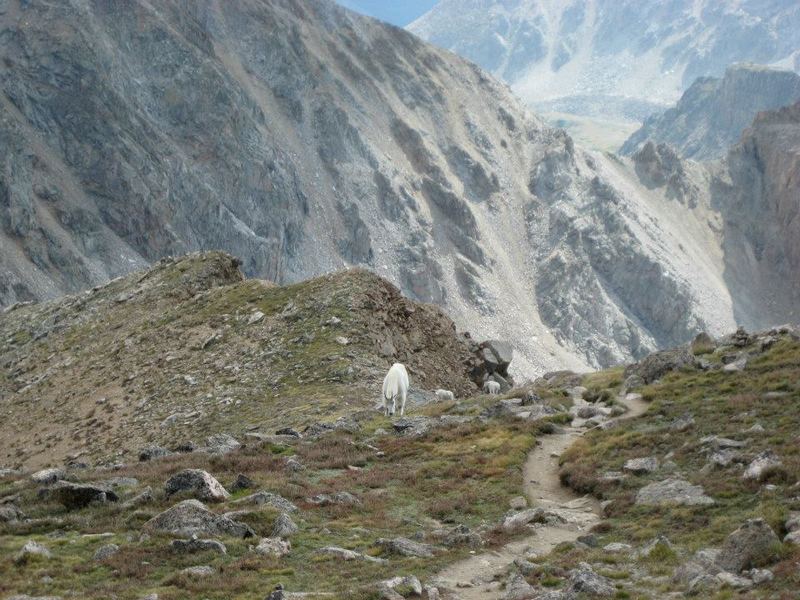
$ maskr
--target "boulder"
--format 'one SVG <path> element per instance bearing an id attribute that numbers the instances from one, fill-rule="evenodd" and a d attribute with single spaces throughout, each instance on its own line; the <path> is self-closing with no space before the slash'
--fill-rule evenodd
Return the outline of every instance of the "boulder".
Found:
<path id="1" fill-rule="evenodd" d="M 648 558 L 655 552 L 660 549 L 670 552 L 673 551 L 673 546 L 667 537 L 660 535 L 649 542 L 640 550 L 636 554 L 637 557 L 642 558 Z"/>
<path id="2" fill-rule="evenodd" d="M 782 462 L 775 454 L 770 451 L 766 451 L 759 454 L 747 467 L 743 475 L 743 479 L 762 481 L 768 475 L 771 470 L 782 467 Z"/>
<path id="3" fill-rule="evenodd" d="M 15 556 L 15 562 L 18 564 L 25 564 L 33 559 L 48 559 L 52 558 L 51 552 L 44 546 L 30 539 Z"/>
<path id="4" fill-rule="evenodd" d="M 752 588 L 754 584 L 752 580 L 729 572 L 722 572 L 716 575 L 716 579 L 723 585 L 738 590 L 746 590 Z"/>
<path id="5" fill-rule="evenodd" d="M 280 538 L 287 538 L 299 531 L 299 527 L 295 524 L 287 513 L 281 513 L 274 522 L 271 534 L 271 537 Z"/>
<path id="6" fill-rule="evenodd" d="M 216 434 L 206 438 L 204 450 L 206 453 L 222 455 L 232 452 L 241 448 L 241 443 L 230 435 L 226 434 Z"/>
<path id="7" fill-rule="evenodd" d="M 93 556 L 93 560 L 99 562 L 104 561 L 118 553 L 120 549 L 118 545 L 114 544 L 108 544 L 102 546 L 96 550 Z"/>
<path id="8" fill-rule="evenodd" d="M 291 547 L 291 543 L 287 540 L 271 537 L 269 538 L 262 538 L 254 550 L 257 554 L 275 557 L 281 557 L 289 554 Z"/>
<path id="9" fill-rule="evenodd" d="M 214 477 L 207 472 L 199 469 L 186 469 L 170 477 L 165 484 L 165 493 L 167 498 L 175 494 L 182 493 L 187 493 L 199 500 L 209 502 L 221 502 L 229 498 L 230 494 L 225 489 Z"/>
<path id="10" fill-rule="evenodd" d="M 522 575 L 518 573 L 512 576 L 506 585 L 506 591 L 503 597 L 504 600 L 529 600 L 537 598 L 538 594 L 536 588 L 530 585 Z"/>
<path id="11" fill-rule="evenodd" d="M 13 504 L 0 505 L 0 523 L 13 523 L 24 519 L 25 515 L 18 507 Z"/>
<path id="12" fill-rule="evenodd" d="M 202 539 L 194 536 L 187 540 L 178 539 L 171 542 L 170 547 L 173 551 L 179 554 L 191 554 L 209 551 L 221 554 L 227 554 L 227 548 L 222 542 L 211 539 Z"/>
<path id="13" fill-rule="evenodd" d="M 380 547 L 389 554 L 395 554 L 410 557 L 433 557 L 433 547 L 429 545 L 407 539 L 402 537 L 389 539 L 383 538 L 376 540 L 376 545 Z"/>
<path id="14" fill-rule="evenodd" d="M 502 525 L 503 529 L 507 532 L 513 532 L 522 528 L 532 522 L 537 521 L 541 522 L 544 517 L 544 510 L 539 507 L 524 510 L 510 515 L 505 518 Z"/>
<path id="15" fill-rule="evenodd" d="M 151 487 L 149 486 L 145 488 L 138 494 L 124 503 L 123 507 L 128 509 L 151 503 L 155 500 Z"/>
<path id="16" fill-rule="evenodd" d="M 659 465 L 658 459 L 654 457 L 647 457 L 643 458 L 630 459 L 623 465 L 623 470 L 631 473 L 635 475 L 645 475 L 654 472 L 658 469 Z"/>
<path id="17" fill-rule="evenodd" d="M 695 359 L 689 347 L 685 346 L 673 349 L 657 352 L 648 356 L 639 362 L 626 368 L 624 374 L 625 378 L 637 377 L 645 384 L 651 383 L 659 379 L 670 372 L 694 366 Z"/>
<path id="18" fill-rule="evenodd" d="M 373 562 L 377 564 L 387 564 L 386 560 L 343 548 L 332 546 L 320 548 L 316 552 L 319 554 L 329 555 L 339 559 L 347 561 L 356 560 L 363 560 L 369 562 Z"/>
<path id="19" fill-rule="evenodd" d="M 119 500 L 118 495 L 109 488 L 98 484 L 81 484 L 64 481 L 59 481 L 50 491 L 49 497 L 55 501 L 65 506 L 67 509 L 72 510 L 83 508 L 93 503 L 98 503 L 115 502 Z"/>
<path id="20" fill-rule="evenodd" d="M 640 489 L 637 493 L 635 503 L 639 505 L 658 505 L 668 503 L 691 506 L 698 505 L 711 505 L 715 503 L 713 499 L 705 495 L 703 488 L 692 484 L 685 480 L 677 478 L 672 478 L 649 484 Z"/>
<path id="21" fill-rule="evenodd" d="M 441 541 L 446 547 L 466 546 L 476 548 L 482 546 L 484 542 L 480 534 L 471 530 L 465 525 L 458 525 L 441 535 Z"/>
<path id="22" fill-rule="evenodd" d="M 397 591 L 402 598 L 406 595 L 422 596 L 423 588 L 419 580 L 416 576 L 410 575 L 412 576 L 397 577 L 387 580 L 382 581 L 379 586 L 379 589 Z"/>
<path id="23" fill-rule="evenodd" d="M 571 570 L 566 590 L 566 594 L 570 597 L 578 596 L 582 598 L 595 598 L 614 597 L 617 590 L 611 580 L 594 572 L 591 566 L 587 563 L 583 562 L 575 569 Z"/>
<path id="24" fill-rule="evenodd" d="M 64 479 L 66 477 L 66 473 L 63 469 L 55 468 L 50 468 L 41 470 L 31 475 L 31 480 L 39 484 L 47 485 L 52 484 Z"/>
<path id="25" fill-rule="evenodd" d="M 255 488 L 256 486 L 254 482 L 250 478 L 243 474 L 238 474 L 236 479 L 232 485 L 230 489 L 235 492 L 236 491 Z"/>
<path id="26" fill-rule="evenodd" d="M 738 529 L 729 535 L 720 550 L 716 563 L 723 570 L 738 574 L 747 569 L 762 565 L 773 557 L 776 549 L 780 544 L 780 540 L 770 526 L 762 519 L 750 519 Z"/>
<path id="27" fill-rule="evenodd" d="M 319 506 L 340 505 L 360 505 L 361 501 L 351 493 L 344 491 L 329 494 L 319 494 L 307 499 L 308 503 Z"/>
<path id="28" fill-rule="evenodd" d="M 414 416 L 412 417 L 401 417 L 392 423 L 394 430 L 401 435 L 406 436 L 420 436 L 426 434 L 435 424 L 435 419 L 423 416 Z"/>
<path id="29" fill-rule="evenodd" d="M 670 423 L 669 428 L 672 431 L 680 432 L 685 431 L 695 426 L 695 419 L 691 413 L 685 413 L 685 414 L 675 419 Z"/>
<path id="30" fill-rule="evenodd" d="M 138 453 L 139 462 L 145 462 L 169 456 L 173 453 L 162 446 L 152 445 L 141 449 Z"/>
<path id="31" fill-rule="evenodd" d="M 233 520 L 227 517 L 215 514 L 199 501 L 194 499 L 190 499 L 179 503 L 163 512 L 144 524 L 144 530 L 150 532 L 170 533 L 190 537 L 194 535 L 224 535 L 233 537 L 244 538 L 254 537 L 255 533 L 248 525 Z"/>
<path id="32" fill-rule="evenodd" d="M 632 551 L 632 546 L 628 544 L 622 543 L 610 543 L 603 547 L 603 550 L 610 553 L 628 553 Z"/>
<path id="33" fill-rule="evenodd" d="M 298 510 L 297 506 L 288 500 L 277 494 L 264 491 L 260 491 L 255 493 L 234 501 L 233 504 L 238 505 L 246 505 L 269 506 L 284 512 L 290 513 Z"/>
<path id="34" fill-rule="evenodd" d="M 202 578 L 209 577 L 215 574 L 215 571 L 213 567 L 206 565 L 201 566 L 194 566 L 185 568 L 180 571 L 180 574 L 185 575 L 191 578 Z"/>

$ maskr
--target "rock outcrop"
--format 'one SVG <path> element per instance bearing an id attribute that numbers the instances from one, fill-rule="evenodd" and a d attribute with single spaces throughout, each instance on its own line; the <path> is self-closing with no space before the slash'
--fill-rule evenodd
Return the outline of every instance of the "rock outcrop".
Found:
<path id="1" fill-rule="evenodd" d="M 738 141 L 745 129 L 749 127 L 759 112 L 774 109 L 793 104 L 800 99 L 800 75 L 792 71 L 774 69 L 752 64 L 742 64 L 729 67 L 722 78 L 706 77 L 699 78 L 685 92 L 674 108 L 649 117 L 640 129 L 627 140 L 619 152 L 625 155 L 633 155 L 650 141 L 671 146 L 683 157 L 698 160 L 720 159 L 725 157 L 730 147 Z"/>

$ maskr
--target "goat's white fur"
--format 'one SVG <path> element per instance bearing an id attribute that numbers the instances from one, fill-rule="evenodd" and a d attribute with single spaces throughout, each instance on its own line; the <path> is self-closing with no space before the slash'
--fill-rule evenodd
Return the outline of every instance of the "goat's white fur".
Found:
<path id="1" fill-rule="evenodd" d="M 448 390 L 442 389 L 437 389 L 435 392 L 436 397 L 440 400 L 454 400 L 455 398 L 453 392 Z"/>
<path id="2" fill-rule="evenodd" d="M 483 388 L 484 391 L 491 395 L 496 395 L 500 393 L 501 386 L 498 382 L 491 380 L 485 382 Z"/>
<path id="3" fill-rule="evenodd" d="M 384 379 L 382 391 L 385 411 L 386 416 L 391 416 L 395 414 L 397 400 L 400 399 L 400 416 L 403 416 L 409 387 L 409 379 L 407 371 L 404 365 L 396 362 L 390 369 Z"/>

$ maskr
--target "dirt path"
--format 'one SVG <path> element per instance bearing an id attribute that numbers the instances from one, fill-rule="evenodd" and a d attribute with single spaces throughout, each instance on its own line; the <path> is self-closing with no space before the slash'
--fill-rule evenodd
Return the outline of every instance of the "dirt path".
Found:
<path id="1" fill-rule="evenodd" d="M 494 580 L 495 575 L 503 573 L 508 565 L 516 559 L 532 554 L 542 555 L 551 552 L 559 543 L 573 541 L 585 533 L 600 520 L 599 502 L 590 497 L 580 497 L 561 485 L 558 475 L 558 458 L 585 430 L 567 429 L 565 433 L 545 436 L 529 454 L 524 467 L 524 490 L 531 506 L 544 508 L 558 514 L 564 523 L 540 525 L 533 535 L 510 543 L 496 551 L 479 554 L 454 564 L 439 573 L 436 579 L 443 588 L 454 590 L 460 600 L 494 600 L 502 598 L 500 583 Z M 624 400 L 629 410 L 622 418 L 627 419 L 641 415 L 647 408 L 647 404 L 641 400 L 632 398 Z"/>

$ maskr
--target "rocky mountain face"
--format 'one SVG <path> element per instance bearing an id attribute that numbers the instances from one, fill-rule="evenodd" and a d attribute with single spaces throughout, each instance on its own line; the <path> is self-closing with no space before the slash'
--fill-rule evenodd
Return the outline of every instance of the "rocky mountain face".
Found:
<path id="1" fill-rule="evenodd" d="M 634 0 L 442 0 L 431 11 L 409 26 L 409 30 L 431 42 L 465 56 L 508 82 L 521 97 L 540 110 L 555 110 L 568 113 L 641 120 L 657 106 L 674 102 L 699 76 L 721 76 L 730 64 L 745 61 L 767 64 L 778 63 L 794 69 L 800 42 L 800 8 L 794 0 L 726 2 L 711 0 L 676 0 L 668 2 L 641 2 Z"/>
<path id="2" fill-rule="evenodd" d="M 739 320 L 752 326 L 763 326 L 764 321 L 753 308 L 762 307 L 777 322 L 797 322 L 800 316 L 800 280 L 797 275 L 800 264 L 800 125 L 800 101 L 791 106 L 761 113 L 743 135 L 740 142 L 730 150 L 721 171 L 714 179 L 712 190 L 714 200 L 725 220 L 724 250 L 726 258 L 726 278 L 736 300 L 736 315 Z"/>
<path id="3" fill-rule="evenodd" d="M 722 78 L 705 77 L 695 81 L 674 107 L 662 113 L 650 116 L 638 130 L 623 144 L 620 153 L 630 155 L 640 149 L 647 140 L 669 144 L 684 157 L 699 160 L 715 159 L 724 157 L 732 145 L 736 143 L 759 112 L 778 108 L 792 104 L 800 98 L 800 76 L 792 71 L 772 69 L 753 65 L 742 64 L 730 67 Z"/>
<path id="4" fill-rule="evenodd" d="M 688 339 L 702 328 L 718 334 L 735 326 L 734 300 L 726 280 L 721 218 L 711 199 L 708 172 L 690 165 L 673 165 L 661 155 L 626 159 L 578 148 L 569 136 L 530 115 L 508 89 L 475 66 L 404 31 L 349 12 L 327 1 L 294 0 L 226 2 L 78 2 L 10 2 L 0 16 L 1 135 L 6 148 L 0 173 L 0 303 L 44 299 L 92 286 L 167 256 L 216 247 L 242 258 L 244 273 L 286 284 L 358 264 L 387 278 L 413 299 L 440 305 L 478 339 L 505 339 L 513 343 L 515 373 L 530 376 L 557 368 L 615 364 Z M 744 317 L 772 317 L 755 304 Z"/>

